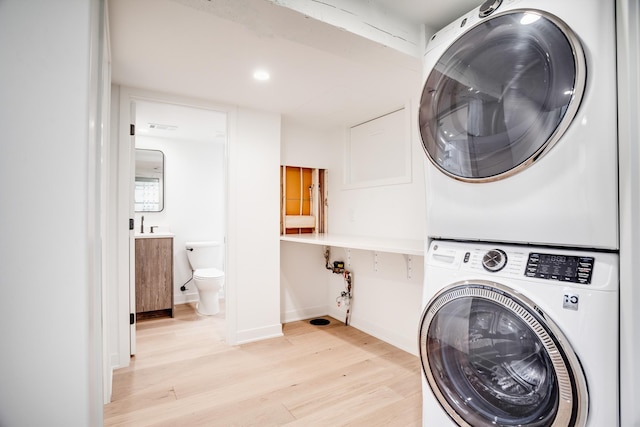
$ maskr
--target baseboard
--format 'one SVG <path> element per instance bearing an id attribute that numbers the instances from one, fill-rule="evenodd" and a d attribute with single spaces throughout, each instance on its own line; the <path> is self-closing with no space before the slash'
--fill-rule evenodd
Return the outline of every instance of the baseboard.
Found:
<path id="1" fill-rule="evenodd" d="M 180 304 L 184 304 L 199 301 L 198 292 L 193 292 L 195 293 L 175 294 L 174 295 L 174 305 Z"/>
<path id="2" fill-rule="evenodd" d="M 114 369 L 111 367 L 112 368 L 108 368 L 108 370 L 107 375 L 106 373 L 107 378 L 103 378 L 104 383 L 103 396 L 103 404 L 105 405 L 109 403 L 111 403 L 112 396 L 113 378 L 113 373 Z"/>
<path id="3" fill-rule="evenodd" d="M 344 322 L 346 318 L 346 312 L 343 308 L 339 308 L 334 305 L 330 306 L 329 305 L 328 315 L 339 321 Z"/>
<path id="4" fill-rule="evenodd" d="M 258 328 L 238 331 L 236 335 L 236 344 L 244 344 L 261 340 L 283 336 L 282 329 L 282 325 L 279 323 L 274 325 Z"/>
<path id="5" fill-rule="evenodd" d="M 351 316 L 349 322 L 349 326 L 353 327 L 411 354 L 417 356 L 419 355 L 417 339 L 418 340 L 417 336 L 413 339 L 401 336 L 393 330 L 383 328 L 370 322 L 363 321 L 355 317 Z M 345 321 L 346 313 L 342 308 L 331 307 L 328 315 L 338 320 L 343 322 Z"/>
<path id="6" fill-rule="evenodd" d="M 320 306 L 310 307 L 305 308 L 296 310 L 291 310 L 281 313 L 281 319 L 282 323 L 287 323 L 317 317 L 324 316 L 328 314 L 328 308 L 325 304 L 324 306 Z"/>
<path id="7" fill-rule="evenodd" d="M 110 359 L 110 366 L 113 370 L 114 369 L 120 368 L 119 363 L 120 365 L 120 358 L 118 353 L 112 353 L 110 356 L 109 361 Z"/>
<path id="8" fill-rule="evenodd" d="M 418 339 L 417 335 L 414 339 L 410 339 L 400 336 L 392 331 L 370 323 L 361 321 L 357 319 L 352 319 L 350 322 L 350 326 L 354 327 L 364 332 L 390 344 L 415 356 L 419 356 L 418 347 Z"/>

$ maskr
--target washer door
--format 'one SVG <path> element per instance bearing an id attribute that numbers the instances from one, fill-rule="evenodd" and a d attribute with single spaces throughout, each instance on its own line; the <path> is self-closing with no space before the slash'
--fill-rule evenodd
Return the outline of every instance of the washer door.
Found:
<path id="1" fill-rule="evenodd" d="M 576 113 L 584 91 L 586 70 L 584 54 L 579 41 L 567 25 L 555 16 L 536 10 L 514 10 L 483 20 L 453 43 L 440 58 L 428 76 L 421 96 L 419 118 L 420 133 L 427 156 L 438 169 L 451 177 L 468 182 L 481 182 L 497 180 L 511 175 L 525 168 L 550 149 L 566 130 Z"/>
<path id="2" fill-rule="evenodd" d="M 453 284 L 439 292 L 429 303 L 424 311 L 420 328 L 419 344 L 423 371 L 430 387 L 440 404 L 459 426 L 584 426 L 587 418 L 588 397 L 585 378 L 577 357 L 556 325 L 534 306 L 532 302 L 507 287 L 492 282 L 478 281 Z"/>

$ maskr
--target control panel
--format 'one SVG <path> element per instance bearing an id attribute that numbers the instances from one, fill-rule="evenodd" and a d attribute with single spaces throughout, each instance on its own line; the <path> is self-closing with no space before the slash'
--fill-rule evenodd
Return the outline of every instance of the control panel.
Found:
<path id="1" fill-rule="evenodd" d="M 583 284 L 590 284 L 595 260 L 595 257 L 586 257 L 533 252 L 529 254 L 524 276 L 531 277 Z"/>
<path id="2" fill-rule="evenodd" d="M 484 250 L 477 248 L 471 251 L 465 251 L 462 263 L 467 268 L 475 271 L 482 270 L 512 277 L 526 277 L 587 285 L 591 284 L 595 260 L 594 256 L 580 256 L 558 253 L 518 251 L 510 251 L 494 248 Z"/>
<path id="3" fill-rule="evenodd" d="M 618 254 L 601 251 L 586 251 L 538 246 L 512 245 L 477 242 L 432 241 L 425 257 L 425 273 L 434 274 L 446 273 L 449 281 L 457 276 L 460 280 L 487 279 L 507 284 L 510 279 L 528 281 L 532 284 L 546 282 L 550 285 L 555 284 L 571 287 L 587 287 L 591 290 L 618 290 Z"/>

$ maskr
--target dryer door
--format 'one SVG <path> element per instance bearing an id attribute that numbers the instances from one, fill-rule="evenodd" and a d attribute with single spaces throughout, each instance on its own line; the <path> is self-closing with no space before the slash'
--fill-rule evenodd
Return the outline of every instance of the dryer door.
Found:
<path id="1" fill-rule="evenodd" d="M 507 287 L 492 282 L 479 281 L 453 284 L 437 294 L 426 307 L 421 321 L 419 341 L 422 365 L 428 384 L 441 405 L 459 426 L 584 426 L 586 422 L 588 399 L 585 377 L 578 360 L 562 333 L 553 322 L 537 309 L 533 303 Z"/>
<path id="2" fill-rule="evenodd" d="M 472 182 L 484 182 L 504 178 L 525 168 L 549 150 L 561 136 L 575 116 L 584 90 L 586 71 L 584 54 L 578 39 L 565 23 L 550 14 L 535 10 L 516 10 L 495 15 L 482 21 L 450 45 L 434 66 L 427 78 L 420 101 L 419 124 L 424 148 L 429 159 L 442 172 L 456 179 Z"/>

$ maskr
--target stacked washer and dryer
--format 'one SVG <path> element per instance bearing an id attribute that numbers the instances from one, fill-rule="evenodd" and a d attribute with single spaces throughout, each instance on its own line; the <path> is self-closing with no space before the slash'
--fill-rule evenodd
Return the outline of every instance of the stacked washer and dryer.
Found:
<path id="1" fill-rule="evenodd" d="M 429 41 L 424 60 L 426 78 L 420 104 L 419 127 L 426 155 L 427 233 L 423 311 L 420 321 L 419 348 L 423 370 L 423 425 L 436 427 L 457 426 L 617 426 L 619 417 L 618 394 L 618 294 L 618 173 L 614 2 L 591 0 L 490 0 L 436 33 Z"/>

